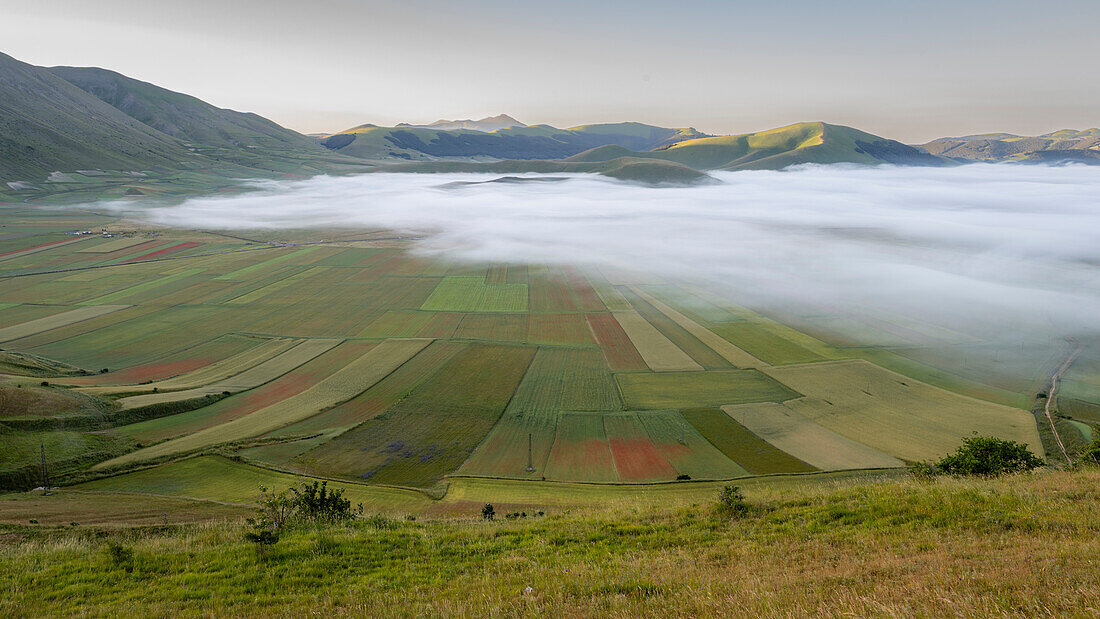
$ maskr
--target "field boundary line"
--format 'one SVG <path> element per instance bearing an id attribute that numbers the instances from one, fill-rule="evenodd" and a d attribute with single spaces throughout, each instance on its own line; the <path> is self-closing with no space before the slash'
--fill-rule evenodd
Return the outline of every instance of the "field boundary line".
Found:
<path id="1" fill-rule="evenodd" d="M 636 286 L 630 285 L 628 288 L 705 345 L 738 368 L 752 368 L 769 367 L 767 363 L 721 337 L 721 336 L 660 300 L 647 293 Z"/>

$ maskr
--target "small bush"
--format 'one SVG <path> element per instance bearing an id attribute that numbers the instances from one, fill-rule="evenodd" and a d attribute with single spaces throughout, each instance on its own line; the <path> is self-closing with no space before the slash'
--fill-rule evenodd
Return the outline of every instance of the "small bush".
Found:
<path id="1" fill-rule="evenodd" d="M 1098 433 L 1094 436 L 1090 445 L 1084 448 L 1084 450 L 1079 454 L 1079 458 L 1082 463 L 1093 465 L 1100 465 L 1100 433 Z"/>
<path id="2" fill-rule="evenodd" d="M 963 444 L 954 453 L 943 458 L 936 464 L 936 468 L 944 473 L 958 476 L 963 475 L 994 476 L 1002 474 L 1029 471 L 1046 463 L 1029 451 L 1027 445 L 1018 442 L 990 437 L 974 436 L 964 440 Z"/>
<path id="3" fill-rule="evenodd" d="M 492 504 L 486 503 L 481 511 L 481 515 L 483 519 L 490 521 L 494 519 L 495 515 L 495 509 Z"/>
<path id="4" fill-rule="evenodd" d="M 134 554 L 132 549 L 126 546 L 121 545 L 116 542 L 109 540 L 106 547 L 108 557 L 112 566 L 117 569 L 123 569 L 127 572 L 132 572 L 134 565 Z"/>
<path id="5" fill-rule="evenodd" d="M 718 496 L 718 506 L 720 511 L 730 515 L 741 515 L 749 512 L 749 505 L 745 500 L 738 486 L 728 485 L 720 489 Z"/>
<path id="6" fill-rule="evenodd" d="M 691 480 L 691 476 L 687 474 L 678 474 L 676 478 L 677 481 L 682 481 Z"/>

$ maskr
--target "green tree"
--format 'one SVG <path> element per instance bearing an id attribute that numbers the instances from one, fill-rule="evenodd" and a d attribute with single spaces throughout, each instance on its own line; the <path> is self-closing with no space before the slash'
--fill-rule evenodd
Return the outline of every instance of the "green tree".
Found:
<path id="1" fill-rule="evenodd" d="M 958 448 L 955 453 L 944 457 L 936 464 L 936 468 L 942 472 L 953 475 L 969 475 L 990 476 L 1027 471 L 1044 465 L 1044 461 L 1029 451 L 1027 445 L 1018 442 L 991 437 L 975 436 L 964 439 L 963 445 Z"/>

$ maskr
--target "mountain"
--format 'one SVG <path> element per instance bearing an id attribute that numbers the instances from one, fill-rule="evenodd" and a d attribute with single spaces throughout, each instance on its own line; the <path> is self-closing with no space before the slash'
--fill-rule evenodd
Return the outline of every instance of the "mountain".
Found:
<path id="1" fill-rule="evenodd" d="M 285 128 L 259 115 L 218 108 L 197 98 L 133 79 L 112 71 L 99 68 L 54 67 L 47 70 L 144 124 L 193 146 L 229 148 L 250 148 L 310 150 L 318 149 L 315 140 Z"/>
<path id="2" fill-rule="evenodd" d="M 0 182 L 42 178 L 54 171 L 68 171 L 85 168 L 136 170 L 159 166 L 174 167 L 180 162 L 197 158 L 180 141 L 139 121 L 45 69 L 24 63 L 0 53 Z"/>
<path id="3" fill-rule="evenodd" d="M 525 124 L 505 114 L 501 114 L 497 116 L 483 118 L 479 120 L 440 120 L 427 125 L 414 125 L 403 123 L 396 126 L 403 127 L 448 130 L 466 129 L 487 132 L 513 127 L 525 127 Z"/>
<path id="4" fill-rule="evenodd" d="M 566 158 L 594 147 L 611 144 L 642 151 L 665 146 L 683 140 L 706 136 L 692 129 L 674 129 L 629 122 L 623 123 L 587 125 L 562 130 L 545 124 L 497 129 L 489 132 L 466 129 L 449 130 L 418 128 L 409 126 L 387 127 L 366 124 L 331 135 L 321 141 L 322 145 L 339 153 L 371 160 L 403 160 L 407 161 L 515 159 L 521 160 Z"/>
<path id="5" fill-rule="evenodd" d="M 919 146 L 923 150 L 931 154 L 961 161 L 1014 161 L 1051 163 L 1078 162 L 1100 164 L 1100 129 L 1095 128 L 1082 131 L 1068 129 L 1037 136 L 1021 136 L 1004 133 L 985 134 L 937 139 Z"/>
<path id="6" fill-rule="evenodd" d="M 751 134 L 687 139 L 656 146 L 653 150 L 632 150 L 620 144 L 608 143 L 560 160 L 510 160 L 494 162 L 423 160 L 415 162 L 382 166 L 377 171 L 430 173 L 453 172 L 489 173 L 597 173 L 616 178 L 653 185 L 707 182 L 714 180 L 704 171 L 724 170 L 781 169 L 788 166 L 805 163 L 829 164 L 833 163 L 919 165 L 946 165 L 948 161 L 907 145 L 848 127 L 817 122 L 807 122 Z M 652 142 L 654 134 L 635 123 L 625 125 L 593 126 L 569 130 L 579 135 L 590 131 L 592 135 L 625 137 L 627 131 L 634 131 L 634 137 Z M 368 135 L 387 137 L 386 129 L 374 127 L 378 132 L 367 131 Z"/>
<path id="7" fill-rule="evenodd" d="M 18 181 L 40 181 L 56 171 L 69 172 L 80 170 L 150 171 L 165 175 L 184 170 L 203 171 L 210 179 L 362 170 L 371 164 L 334 153 L 318 145 L 316 140 L 282 127 L 258 115 L 218 108 L 198 99 L 102 69 L 65 67 L 42 68 L 0 54 L 0 186 Z"/>
<path id="8" fill-rule="evenodd" d="M 850 163 L 871 165 L 885 163 L 904 165 L 942 165 L 944 160 L 907 145 L 848 127 L 820 122 L 807 122 L 756 133 L 691 139 L 673 143 L 648 152 L 630 151 L 620 146 L 604 145 L 571 157 L 567 161 L 595 162 L 624 157 L 649 158 L 676 162 L 698 170 L 730 170 L 777 169 L 801 163 Z"/>

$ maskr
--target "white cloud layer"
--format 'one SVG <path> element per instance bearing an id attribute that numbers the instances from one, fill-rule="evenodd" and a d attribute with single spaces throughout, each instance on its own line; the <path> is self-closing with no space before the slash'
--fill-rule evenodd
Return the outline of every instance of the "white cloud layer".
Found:
<path id="1" fill-rule="evenodd" d="M 496 176 L 384 174 L 316 178 L 292 182 L 257 182 L 258 191 L 229 197 L 204 197 L 154 209 L 116 202 L 113 206 L 162 224 L 209 229 L 371 227 L 424 234 L 416 251 L 475 261 L 560 262 L 634 269 L 663 277 L 709 283 L 738 301 L 783 308 L 786 313 L 806 315 L 822 311 L 886 314 L 896 313 L 993 338 L 1019 333 L 1045 339 L 1100 331 L 1100 167 L 1059 167 L 977 164 L 950 168 L 805 166 L 779 171 L 714 173 L 723 183 L 709 186 L 652 189 L 585 175 L 554 183 L 495 183 L 442 187 L 455 181 L 484 181 Z"/>

